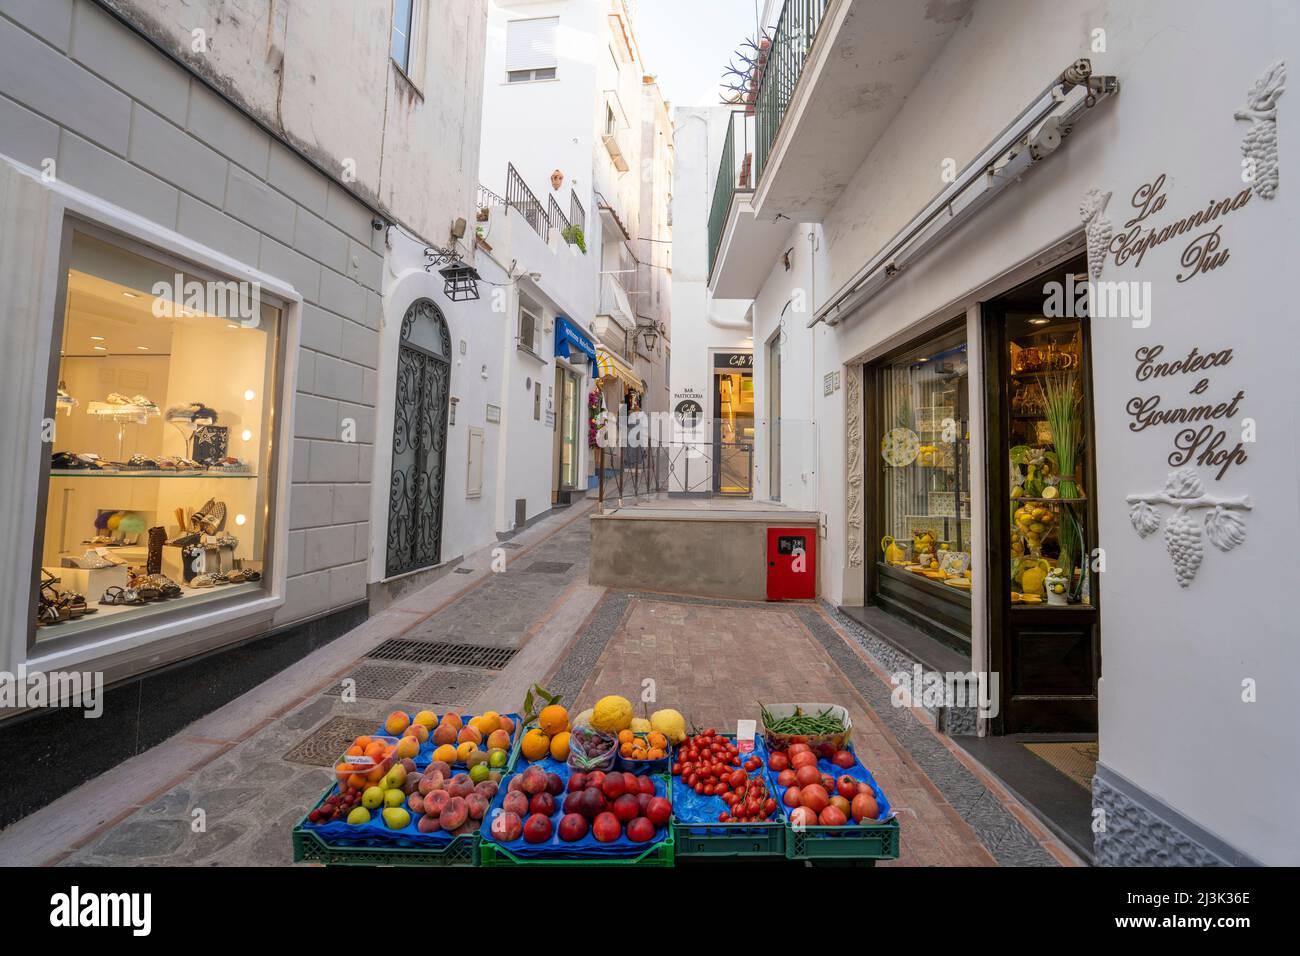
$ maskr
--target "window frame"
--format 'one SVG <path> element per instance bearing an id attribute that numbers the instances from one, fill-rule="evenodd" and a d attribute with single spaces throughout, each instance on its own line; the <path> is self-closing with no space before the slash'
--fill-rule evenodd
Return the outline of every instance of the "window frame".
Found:
<path id="1" fill-rule="evenodd" d="M 518 348 L 531 354 L 538 355 L 537 346 L 539 332 L 544 326 L 544 312 L 542 306 L 522 293 L 518 296 L 518 309 L 516 329 L 516 343 Z M 526 342 L 523 333 L 523 326 L 525 315 L 529 320 L 529 335 Z"/>
<path id="2" fill-rule="evenodd" d="M 558 53 L 556 49 L 560 18 L 559 14 L 549 16 L 523 17 L 512 18 L 506 21 L 505 63 L 505 85 L 512 85 L 528 82 L 540 82 L 558 79 Z M 552 47 L 551 63 L 544 66 L 533 66 L 511 69 L 511 33 L 516 24 L 545 22 L 553 23 L 550 39 Z M 515 75 L 524 73 L 530 74 L 527 79 L 514 79 Z M 538 76 L 548 72 L 550 76 Z"/>

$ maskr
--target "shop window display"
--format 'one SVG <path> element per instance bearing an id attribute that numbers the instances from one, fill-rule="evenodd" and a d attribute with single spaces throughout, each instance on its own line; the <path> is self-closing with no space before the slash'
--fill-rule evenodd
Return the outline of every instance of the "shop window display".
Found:
<path id="1" fill-rule="evenodd" d="M 250 286 L 207 277 L 78 230 L 72 238 L 58 357 L 51 454 L 42 521 L 38 521 L 37 641 L 43 641 L 197 602 L 261 590 L 267 561 L 272 416 L 280 311 Z"/>
<path id="2" fill-rule="evenodd" d="M 1086 491 L 1087 456 L 1082 331 L 1078 319 L 1011 314 L 1007 315 L 1010 486 L 1011 508 L 1011 604 L 1056 607 L 1089 603 Z"/>
<path id="3" fill-rule="evenodd" d="M 879 367 L 876 372 L 881 420 L 881 538 L 877 559 L 881 567 L 905 571 L 933 587 L 968 595 L 972 581 L 967 344 L 963 333 L 956 333 L 914 350 Z"/>

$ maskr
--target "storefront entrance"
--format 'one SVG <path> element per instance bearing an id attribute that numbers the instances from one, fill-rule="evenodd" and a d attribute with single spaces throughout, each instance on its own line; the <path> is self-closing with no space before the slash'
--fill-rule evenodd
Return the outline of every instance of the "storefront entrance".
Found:
<path id="1" fill-rule="evenodd" d="M 553 503 L 567 502 L 578 486 L 579 446 L 580 379 L 572 370 L 557 366 L 555 377 L 555 391 L 558 398 L 559 411 L 555 423 L 554 460 L 556 464 L 552 498 Z"/>
<path id="2" fill-rule="evenodd" d="M 1068 293 L 1087 282 L 1086 263 L 1082 258 L 1044 274 L 982 306 L 987 359 L 986 420 L 989 547 L 988 551 L 990 668 L 1001 674 L 1002 705 L 997 719 L 1001 732 L 1091 732 L 1097 729 L 1097 683 L 1100 673 L 1099 592 L 1096 570 L 1096 504 L 1090 346 L 1086 300 Z"/>
<path id="3" fill-rule="evenodd" d="M 713 396 L 715 415 L 713 434 L 713 493 L 722 495 L 746 497 L 751 496 L 754 449 L 755 417 L 753 381 L 753 355 L 749 352 L 714 353 Z"/>
<path id="4" fill-rule="evenodd" d="M 386 572 L 390 577 L 440 564 L 450 372 L 450 337 L 446 322 L 436 304 L 423 298 L 411 305 L 403 318 L 398 360 L 392 455 L 392 478 L 388 516 Z"/>

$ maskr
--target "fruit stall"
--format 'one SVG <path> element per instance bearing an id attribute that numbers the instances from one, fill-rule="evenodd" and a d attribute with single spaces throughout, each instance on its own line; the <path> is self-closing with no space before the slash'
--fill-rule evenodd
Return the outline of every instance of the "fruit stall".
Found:
<path id="1" fill-rule="evenodd" d="M 334 865 L 507 866 L 669 866 L 693 860 L 795 861 L 869 865 L 899 854 L 899 825 L 886 795 L 852 748 L 849 712 L 836 704 L 760 705 L 761 720 L 739 720 L 736 735 L 708 728 L 689 731 L 680 712 L 665 708 L 637 718 L 628 699 L 610 694 L 573 718 L 555 697 L 539 687 L 529 693 L 521 713 L 393 712 L 373 734 L 358 736 L 334 764 L 334 780 L 293 829 L 294 861 Z"/>

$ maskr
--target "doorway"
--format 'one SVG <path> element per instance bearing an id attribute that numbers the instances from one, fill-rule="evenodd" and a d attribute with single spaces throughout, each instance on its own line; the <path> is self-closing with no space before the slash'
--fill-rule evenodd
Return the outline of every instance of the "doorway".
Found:
<path id="1" fill-rule="evenodd" d="M 555 388 L 559 399 L 559 412 L 555 422 L 555 452 L 556 472 L 553 484 L 553 503 L 568 503 L 577 487 L 578 481 L 579 455 L 578 439 L 579 429 L 579 378 L 573 371 L 560 367 L 556 368 Z"/>
<path id="2" fill-rule="evenodd" d="M 392 454 L 392 473 L 388 519 L 386 571 L 389 578 L 440 564 L 450 380 L 450 338 L 448 326 L 439 308 L 427 298 L 413 302 L 403 317 L 399 342 Z"/>
<path id="3" fill-rule="evenodd" d="M 988 537 L 990 668 L 1000 674 L 1001 706 L 994 730 L 1003 733 L 1089 733 L 1096 732 L 1100 667 L 1100 594 L 1091 559 L 1096 545 L 1095 446 L 1089 324 L 1085 299 L 1075 308 L 1058 308 L 1060 289 L 1082 288 L 1088 277 L 1085 258 L 1079 257 L 981 305 L 987 374 L 984 400 L 987 441 L 986 485 L 989 490 Z"/>
<path id="4" fill-rule="evenodd" d="M 753 383 L 753 352 L 714 353 L 713 396 L 715 413 L 713 432 L 714 465 L 713 474 L 713 493 L 726 496 L 750 497 L 752 490 L 755 414 Z"/>

